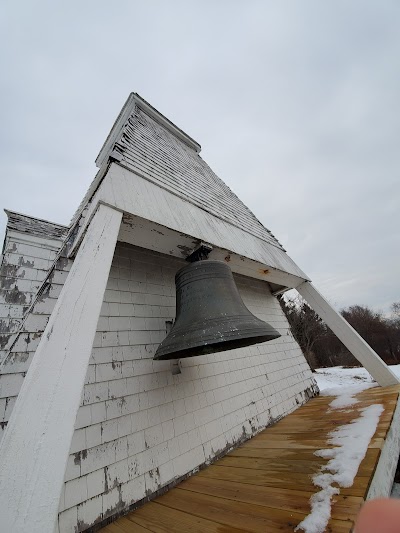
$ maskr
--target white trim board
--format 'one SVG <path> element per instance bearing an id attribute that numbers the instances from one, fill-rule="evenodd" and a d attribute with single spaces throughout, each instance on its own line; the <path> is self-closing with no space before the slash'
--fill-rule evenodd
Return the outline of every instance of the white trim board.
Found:
<path id="1" fill-rule="evenodd" d="M 18 397 L 5 433 L 0 445 L 0 512 L 2 529 L 14 533 L 53 533 L 56 524 L 66 465 L 90 355 L 122 216 L 120 212 L 101 205 L 92 220 L 42 337 Z"/>
<path id="2" fill-rule="evenodd" d="M 384 497 L 390 497 L 400 452 L 400 400 L 399 398 L 390 427 L 380 454 L 379 460 L 367 494 L 366 500 Z"/>
<path id="3" fill-rule="evenodd" d="M 136 216 L 125 214 L 117 241 L 125 242 L 136 246 L 179 258 L 184 259 L 203 242 L 190 236 Z M 234 273 L 261 280 L 281 286 L 294 287 L 303 281 L 303 279 L 271 267 L 266 268 L 265 264 L 244 257 L 222 248 L 212 246 L 212 250 L 209 254 L 209 259 L 217 260 L 226 262 Z"/>
<path id="4" fill-rule="evenodd" d="M 84 223 L 77 236 L 70 255 L 74 254 L 85 231 L 85 225 L 100 202 L 104 203 L 131 215 L 141 218 L 187 236 L 210 244 L 214 247 L 237 255 L 244 261 L 248 260 L 258 262 L 266 269 L 276 270 L 291 275 L 294 283 L 287 286 L 296 286 L 303 281 L 309 279 L 306 275 L 283 250 L 221 219 L 149 181 L 137 175 L 133 172 L 113 162 L 109 168 L 88 209 Z M 276 282 L 266 276 L 266 281 Z"/>

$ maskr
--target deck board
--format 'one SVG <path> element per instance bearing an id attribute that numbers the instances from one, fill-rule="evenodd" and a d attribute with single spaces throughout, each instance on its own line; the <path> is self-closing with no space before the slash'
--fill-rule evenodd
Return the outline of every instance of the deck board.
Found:
<path id="1" fill-rule="evenodd" d="M 331 410 L 329 405 L 333 398 L 317 397 L 222 458 L 181 483 L 162 496 L 119 519 L 102 530 L 106 533 L 141 533 L 150 532 L 163 533 L 172 532 L 187 533 L 292 532 L 297 525 L 310 511 L 310 497 L 319 490 L 313 485 L 311 477 L 328 461 L 313 454 L 317 449 L 333 447 L 327 443 L 327 434 L 336 427 L 350 422 L 359 416 L 358 410 L 377 403 L 383 404 L 385 409 L 381 416 L 376 432 L 371 441 L 366 455 L 360 466 L 352 487 L 341 489 L 332 506 L 332 515 L 326 530 L 333 533 L 350 533 L 359 510 L 366 496 L 398 401 L 400 386 L 370 389 L 356 395 L 359 402 L 345 411 Z"/>
<path id="2" fill-rule="evenodd" d="M 233 482 L 228 482 L 220 480 L 205 480 L 196 476 L 192 478 L 180 484 L 178 489 L 192 491 L 219 497 L 234 501 L 239 501 L 245 503 L 249 503 L 291 511 L 295 511 L 306 515 L 309 511 L 310 506 L 309 500 L 313 493 L 294 489 L 285 489 L 273 487 L 255 486 L 251 486 Z M 343 520 L 349 520 L 358 509 L 363 500 L 361 497 L 346 496 L 338 495 L 332 514 L 332 518 Z"/>

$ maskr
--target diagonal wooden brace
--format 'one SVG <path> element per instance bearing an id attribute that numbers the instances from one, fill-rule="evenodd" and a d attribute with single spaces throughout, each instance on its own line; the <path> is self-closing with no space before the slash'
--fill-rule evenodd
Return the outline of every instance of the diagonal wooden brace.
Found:
<path id="1" fill-rule="evenodd" d="M 295 288 L 312 308 L 349 350 L 356 359 L 364 366 L 379 385 L 384 386 L 396 385 L 399 384 L 399 380 L 386 364 L 379 356 L 352 327 L 329 303 L 316 289 L 310 282 L 306 281 Z"/>

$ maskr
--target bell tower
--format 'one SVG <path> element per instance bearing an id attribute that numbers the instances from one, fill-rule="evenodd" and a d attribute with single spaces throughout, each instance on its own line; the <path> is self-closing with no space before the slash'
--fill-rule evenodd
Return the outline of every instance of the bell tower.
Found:
<path id="1" fill-rule="evenodd" d="M 14 213 L 9 217 L 3 259 L 3 315 L 20 319 L 3 321 L 7 328 L 2 334 L 1 400 L 7 408 L 0 429 L 5 429 L 0 445 L 0 512 L 2 529 L 15 533 L 46 533 L 93 530 L 172 486 L 295 409 L 318 391 L 309 368 L 275 296 L 295 287 L 380 383 L 389 386 L 398 381 L 375 353 L 328 304 L 274 236 L 200 157 L 200 145 L 134 92 L 129 97 L 110 132 L 96 161 L 99 169 L 68 228 Z M 179 373 L 169 359 L 180 359 Z M 165 329 L 177 317 L 168 337 Z"/>

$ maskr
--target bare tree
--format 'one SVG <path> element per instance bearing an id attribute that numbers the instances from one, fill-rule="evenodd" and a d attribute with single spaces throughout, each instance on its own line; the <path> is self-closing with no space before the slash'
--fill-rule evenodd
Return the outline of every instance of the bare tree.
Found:
<path id="1" fill-rule="evenodd" d="M 298 297 L 286 300 L 281 296 L 280 303 L 285 313 L 291 328 L 293 335 L 299 344 L 311 368 L 314 369 L 322 365 L 314 351 L 314 347 L 318 340 L 324 337 L 326 328 L 325 324 L 308 304 L 299 296 Z"/>
<path id="2" fill-rule="evenodd" d="M 385 362 L 391 364 L 396 364 L 400 363 L 399 331 L 396 324 L 396 320 L 387 319 L 381 312 L 374 311 L 367 306 L 354 305 L 340 312 L 344 317 Z M 391 306 L 396 310 L 399 306 L 396 303 Z"/>
<path id="3" fill-rule="evenodd" d="M 290 324 L 293 335 L 299 344 L 308 362 L 313 369 L 328 366 L 360 366 L 360 364 L 349 351 L 300 296 L 290 299 L 280 298 L 280 303 Z M 341 314 L 356 330 L 387 364 L 400 364 L 400 302 L 394 302 L 391 307 L 392 313 L 390 317 L 386 317 L 380 312 L 375 311 L 367 306 L 354 305 L 342 310 Z"/>

